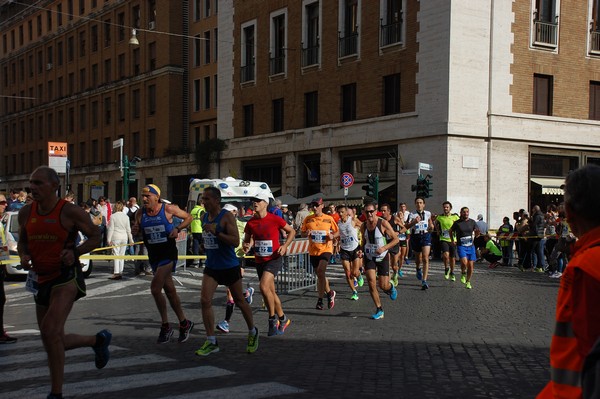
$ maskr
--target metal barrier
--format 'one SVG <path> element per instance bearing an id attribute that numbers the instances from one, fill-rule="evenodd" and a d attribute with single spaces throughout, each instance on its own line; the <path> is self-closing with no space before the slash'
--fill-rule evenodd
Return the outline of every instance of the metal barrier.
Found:
<path id="1" fill-rule="evenodd" d="M 284 257 L 283 261 L 283 265 L 275 280 L 276 289 L 278 293 L 283 294 L 316 286 L 316 277 L 309 259 L 309 253 L 302 253 L 304 254 L 289 255 Z"/>

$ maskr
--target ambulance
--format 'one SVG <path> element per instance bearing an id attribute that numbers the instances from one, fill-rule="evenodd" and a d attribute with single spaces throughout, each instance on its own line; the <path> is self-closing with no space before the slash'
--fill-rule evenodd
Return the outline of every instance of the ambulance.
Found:
<path id="1" fill-rule="evenodd" d="M 254 181 L 242 180 L 231 177 L 227 177 L 223 179 L 192 179 L 189 186 L 189 192 L 187 204 L 188 212 L 192 209 L 206 187 L 215 187 L 220 190 L 222 199 L 222 205 L 229 203 L 237 203 L 247 209 L 252 206 L 251 199 L 256 197 L 257 193 L 265 193 L 271 200 L 271 204 L 275 199 L 267 183 Z"/>

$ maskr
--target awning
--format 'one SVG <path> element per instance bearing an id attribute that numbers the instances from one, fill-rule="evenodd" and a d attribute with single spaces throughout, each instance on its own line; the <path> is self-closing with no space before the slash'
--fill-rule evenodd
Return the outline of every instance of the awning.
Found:
<path id="1" fill-rule="evenodd" d="M 564 190 L 560 187 L 564 184 L 565 180 L 564 178 L 552 177 L 531 177 L 531 182 L 541 186 L 543 195 L 564 195 Z"/>

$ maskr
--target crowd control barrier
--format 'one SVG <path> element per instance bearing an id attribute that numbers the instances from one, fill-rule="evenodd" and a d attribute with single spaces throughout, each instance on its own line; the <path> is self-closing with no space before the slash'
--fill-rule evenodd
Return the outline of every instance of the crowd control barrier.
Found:
<path id="1" fill-rule="evenodd" d="M 284 256 L 282 268 L 275 279 L 275 283 L 276 291 L 280 294 L 284 294 L 312 287 L 316 287 L 316 277 L 309 259 L 308 246 L 308 239 L 298 239 L 293 241 L 289 246 L 286 256 Z"/>

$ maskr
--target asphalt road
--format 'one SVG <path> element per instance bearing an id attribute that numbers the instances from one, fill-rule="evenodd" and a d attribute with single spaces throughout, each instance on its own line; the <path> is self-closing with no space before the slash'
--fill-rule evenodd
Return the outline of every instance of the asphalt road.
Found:
<path id="1" fill-rule="evenodd" d="M 76 303 L 67 324 L 67 332 L 94 334 L 103 327 L 113 331 L 111 360 L 105 369 L 95 370 L 92 350 L 83 348 L 68 352 L 64 392 L 68 398 L 242 398 L 246 399 L 275 397 L 312 398 L 319 396 L 333 398 L 381 397 L 408 398 L 533 398 L 549 378 L 549 350 L 558 282 L 543 275 L 511 268 L 487 269 L 487 264 L 477 264 L 471 291 L 458 282 L 444 281 L 441 262 L 433 262 L 429 291 L 421 291 L 412 266 L 405 266 L 405 277 L 400 281 L 398 299 L 393 302 L 383 294 L 384 320 L 372 320 L 368 317 L 376 310 L 365 286 L 359 289 L 359 301 L 349 301 L 350 291 L 343 281 L 340 266 L 330 267 L 329 274 L 333 288 L 337 290 L 336 306 L 331 310 L 315 311 L 316 293 L 310 289 L 282 295 L 283 306 L 292 323 L 283 336 L 267 337 L 267 314 L 261 307 L 260 293 L 255 293 L 253 306 L 255 320 L 260 332 L 260 347 L 254 355 L 245 354 L 247 329 L 238 309 L 234 313 L 231 333 L 218 335 L 221 352 L 198 358 L 194 353 L 204 342 L 205 336 L 201 321 L 199 294 L 202 272 L 198 269 L 177 272 L 178 290 L 187 316 L 196 323 L 189 342 L 156 345 L 160 320 L 149 290 L 150 277 L 133 277 L 133 266 L 126 266 L 126 278 L 120 281 L 107 280 L 112 270 L 107 263 L 97 262 L 92 276 L 87 280 L 88 296 Z M 0 346 L 0 398 L 44 398 L 49 391 L 49 377 L 35 319 L 33 300 L 24 290 L 22 281 L 7 281 L 8 303 L 5 310 L 5 328 L 20 340 L 17 344 Z M 225 290 L 220 287 L 214 299 L 216 319 L 224 317 Z M 256 273 L 249 269 L 246 279 L 257 289 Z M 170 310 L 173 326 L 176 320 Z"/>

